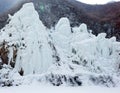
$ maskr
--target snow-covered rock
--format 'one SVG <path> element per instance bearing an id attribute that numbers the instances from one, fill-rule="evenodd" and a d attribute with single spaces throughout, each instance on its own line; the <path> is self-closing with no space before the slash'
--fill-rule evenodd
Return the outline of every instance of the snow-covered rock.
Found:
<path id="1" fill-rule="evenodd" d="M 87 33 L 88 32 L 87 27 L 87 25 L 83 23 L 79 26 L 79 28 L 80 32 L 84 32 Z"/>
<path id="2" fill-rule="evenodd" d="M 21 84 L 21 81 L 19 81 L 21 77 L 20 76 L 18 72 L 16 72 L 18 71 L 14 69 L 7 65 L 3 65 L 2 68 L 1 70 L 0 68 L 0 87 L 9 86 L 17 86 Z"/>
<path id="3" fill-rule="evenodd" d="M 47 29 L 42 23 L 39 18 L 38 14 L 34 8 L 33 4 L 31 3 L 26 3 L 19 11 L 9 18 L 10 22 L 0 31 L 0 58 L 2 62 L 12 66 L 14 68 L 19 72 L 24 75 L 23 77 L 18 80 L 23 84 L 27 82 L 31 82 L 35 80 L 39 82 L 49 82 L 54 85 L 58 86 L 64 84 L 75 86 L 86 85 L 94 85 L 115 86 L 120 85 L 120 54 L 120 43 L 116 41 L 115 37 L 109 39 L 105 38 L 106 34 L 102 33 L 97 36 L 93 35 L 90 30 L 87 29 L 87 25 L 83 23 L 78 27 L 72 27 L 71 28 L 70 23 L 68 18 L 61 18 L 59 22 L 56 25 L 54 29 Z M 2 51 L 6 51 L 5 53 L 1 53 Z M 7 60 L 3 60 L 4 58 L 9 59 Z"/>
<path id="4" fill-rule="evenodd" d="M 59 34 L 63 35 L 68 36 L 71 34 L 71 30 L 70 23 L 68 18 L 61 18 L 58 22 L 56 26 L 55 25 L 55 29 Z"/>
<path id="5" fill-rule="evenodd" d="M 23 5 L 22 9 L 21 9 L 10 18 L 10 21 L 8 25 L 6 25 L 6 27 L 1 30 L 0 35 L 1 39 L 0 40 L 2 43 L 5 39 L 5 42 L 7 42 L 7 46 L 9 50 L 9 63 L 12 59 L 13 61 L 13 51 L 15 47 L 17 51 L 16 61 L 15 62 L 15 67 L 18 71 L 22 70 L 24 71 L 24 75 L 28 74 L 37 73 L 42 73 L 46 71 L 53 62 L 52 57 L 52 51 L 48 43 L 48 34 L 46 28 L 39 19 L 39 16 L 37 12 L 36 12 L 32 3 L 28 3 L 28 4 Z"/>

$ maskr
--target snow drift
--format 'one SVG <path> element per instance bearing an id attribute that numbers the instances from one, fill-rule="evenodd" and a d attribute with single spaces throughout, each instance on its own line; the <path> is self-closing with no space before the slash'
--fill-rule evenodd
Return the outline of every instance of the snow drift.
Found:
<path id="1" fill-rule="evenodd" d="M 119 80 L 120 74 L 120 54 L 119 56 L 120 50 L 120 43 L 116 41 L 115 37 L 109 39 L 105 38 L 107 34 L 103 33 L 102 33 L 97 36 L 93 35 L 89 29 L 88 31 L 86 24 L 82 24 L 78 27 L 71 27 L 70 24 L 69 20 L 66 18 L 61 18 L 59 22 L 56 25 L 54 29 L 47 29 L 40 20 L 38 14 L 34 8 L 34 5 L 31 3 L 26 3 L 16 14 L 15 12 L 14 16 L 9 16 L 9 24 L 6 25 L 0 32 L 0 49 L 1 69 L 2 73 L 0 73 L 0 75 L 4 76 L 4 64 L 8 64 L 8 70 L 11 65 L 12 67 L 9 72 L 13 71 L 13 72 L 17 73 L 18 71 L 21 75 L 25 75 L 23 77 L 19 76 L 19 80 L 14 78 L 14 75 L 16 78 L 16 73 L 15 75 L 14 73 L 12 78 L 13 82 L 20 81 L 18 84 L 21 84 L 29 81 L 29 83 L 35 80 L 39 82 L 49 82 L 54 85 L 58 86 L 64 84 L 75 86 L 86 85 L 94 85 L 115 86 L 120 85 L 120 78 Z M 1 78 L 0 77 L 2 84 L 7 81 L 2 82 L 5 77 Z M 15 85 L 17 84 L 13 84 L 11 85 Z M 7 65 L 6 68 L 7 70 Z"/>

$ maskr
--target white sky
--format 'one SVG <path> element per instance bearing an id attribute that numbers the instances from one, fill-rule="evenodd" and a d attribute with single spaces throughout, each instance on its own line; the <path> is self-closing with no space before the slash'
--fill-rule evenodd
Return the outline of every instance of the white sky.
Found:
<path id="1" fill-rule="evenodd" d="M 80 1 L 84 3 L 91 4 L 103 4 L 107 3 L 111 1 L 120 1 L 120 0 L 78 0 L 76 1 Z"/>

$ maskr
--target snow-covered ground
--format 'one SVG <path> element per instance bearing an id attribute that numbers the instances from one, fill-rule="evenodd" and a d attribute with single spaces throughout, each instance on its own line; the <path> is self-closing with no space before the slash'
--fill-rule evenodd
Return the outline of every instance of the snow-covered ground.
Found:
<path id="1" fill-rule="evenodd" d="M 66 87 L 62 86 L 58 87 L 53 86 L 49 86 L 35 85 L 29 85 L 31 86 L 26 86 L 12 87 L 8 88 L 4 87 L 5 88 L 0 88 L 0 93 L 120 93 L 120 87 L 114 88 L 112 88 L 98 87 L 93 86 L 89 87 L 91 86 L 87 87 Z"/>

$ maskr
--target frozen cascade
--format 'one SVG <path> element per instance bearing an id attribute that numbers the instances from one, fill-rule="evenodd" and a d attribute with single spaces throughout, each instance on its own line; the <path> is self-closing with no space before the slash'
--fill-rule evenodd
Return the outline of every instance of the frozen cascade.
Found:
<path id="1" fill-rule="evenodd" d="M 120 84 L 120 82 L 117 82 L 117 81 L 120 76 L 120 43 L 116 41 L 115 37 L 109 38 L 111 39 L 106 38 L 106 34 L 102 33 L 97 36 L 93 35 L 87 28 L 87 25 L 83 23 L 78 27 L 72 27 L 71 28 L 70 23 L 68 18 L 61 18 L 57 25 L 56 23 L 55 29 L 47 29 L 42 23 L 39 18 L 39 16 L 34 7 L 32 3 L 28 3 L 24 5 L 23 6 L 19 11 L 9 18 L 10 22 L 0 31 L 0 44 L 1 46 L 4 42 L 6 51 L 10 51 L 8 53 L 8 64 L 11 64 L 11 62 L 15 64 L 15 69 L 19 72 L 23 71 L 25 76 L 29 74 L 37 74 L 41 75 L 43 72 L 45 76 L 41 76 L 43 77 L 47 77 L 48 81 L 49 81 L 55 84 L 52 85 L 60 85 L 63 80 L 63 77 L 65 77 L 66 82 L 71 84 L 72 82 L 72 85 L 75 81 L 80 86 L 82 81 L 83 85 L 87 85 L 91 84 L 92 79 L 93 80 L 92 85 L 94 81 L 95 82 L 105 82 L 105 86 L 114 85 L 113 82 L 114 81 Z M 106 81 L 109 79 L 105 79 L 110 77 L 111 81 Z M 72 79 L 71 83 L 69 79 Z M 0 57 L 0 58 L 2 62 L 2 58 Z M 61 82 L 61 83 L 58 84 L 58 82 Z M 114 79 L 113 81 L 111 80 Z"/>
<path id="2" fill-rule="evenodd" d="M 71 37 L 70 39 L 71 33 L 71 29 L 69 20 L 66 18 L 61 18 L 58 23 L 55 27 L 55 31 L 52 36 L 53 38 L 54 43 L 55 45 L 64 49 L 67 50 L 70 48 L 70 41 Z"/>
<path id="3" fill-rule="evenodd" d="M 8 42 L 8 45 L 12 47 L 13 45 L 16 46 L 17 46 L 17 54 L 15 67 L 18 71 L 22 70 L 24 71 L 24 75 L 28 74 L 37 73 L 42 73 L 46 71 L 52 63 L 53 62 L 52 55 L 52 51 L 48 43 L 48 34 L 46 30 L 46 28 L 39 19 L 39 16 L 37 12 L 36 12 L 32 3 L 27 4 L 23 5 L 22 9 L 20 10 L 16 13 L 9 19 L 11 20 L 8 25 L 7 24 L 5 28 L 2 28 L 6 30 L 4 31 L 2 30 L 0 34 L 1 34 L 1 38 L 0 41 L 6 40 L 4 41 Z M 10 58 L 11 60 L 11 56 L 12 56 L 11 54 Z M 12 54 L 14 53 L 9 53 Z M 12 52 L 11 50 L 10 52 Z"/>

